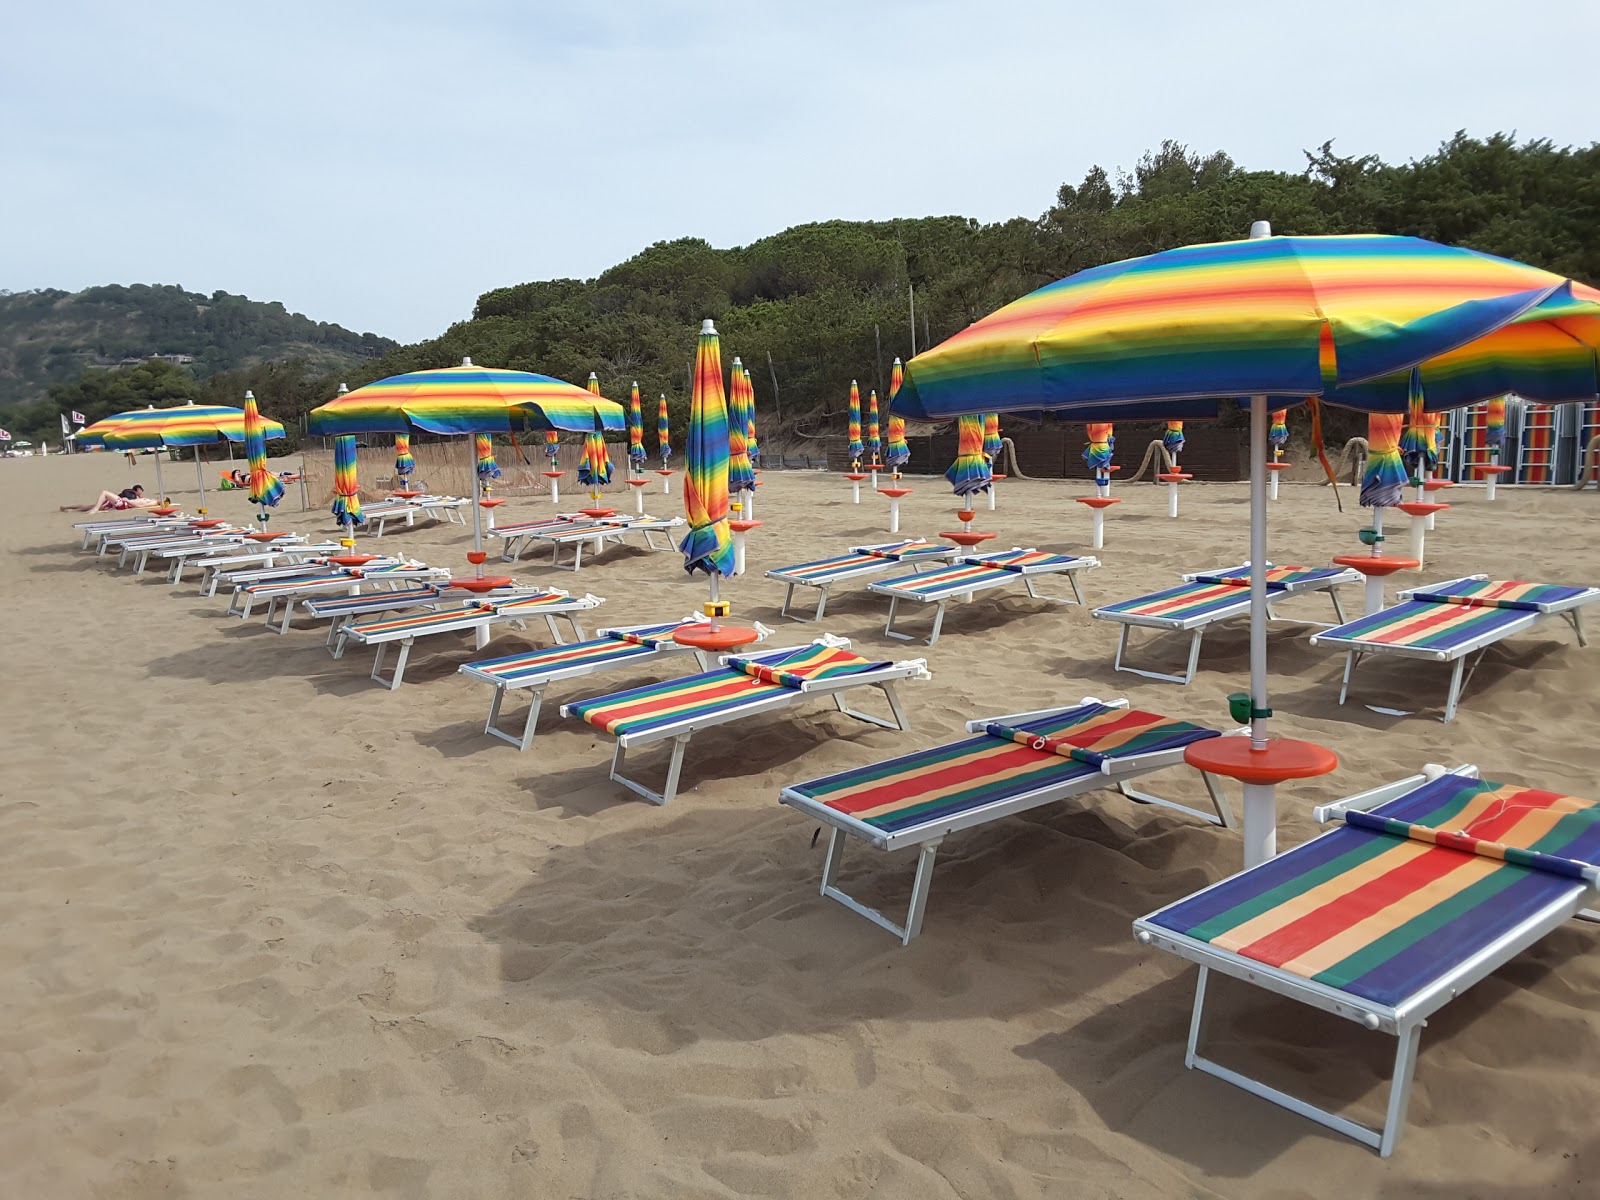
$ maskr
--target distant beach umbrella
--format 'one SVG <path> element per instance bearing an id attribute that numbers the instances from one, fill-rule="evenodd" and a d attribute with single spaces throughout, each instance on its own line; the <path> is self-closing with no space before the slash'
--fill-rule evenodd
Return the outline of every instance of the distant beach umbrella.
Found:
<path id="1" fill-rule="evenodd" d="M 746 450 L 753 469 L 760 466 L 759 458 L 760 449 L 757 438 L 755 403 L 755 396 L 752 376 L 747 367 L 743 369 L 747 399 L 747 425 Z"/>
<path id="2" fill-rule="evenodd" d="M 668 402 L 665 393 L 660 393 L 658 403 L 657 420 L 658 450 L 662 463 L 664 470 L 670 459 L 672 452 L 670 436 L 670 419 Z"/>
<path id="3" fill-rule="evenodd" d="M 259 412 L 253 392 L 247 390 L 243 407 L 246 455 L 249 472 L 249 500 L 262 508 L 257 520 L 264 526 L 268 519 L 266 508 L 276 506 L 284 494 L 284 486 L 268 468 L 264 422 Z"/>
<path id="4" fill-rule="evenodd" d="M 748 379 L 737 356 L 731 369 L 728 402 L 728 488 L 731 495 L 744 491 L 753 491 L 755 487 L 754 471 L 747 451 L 748 409 Z"/>
<path id="5" fill-rule="evenodd" d="M 983 432 L 981 415 L 965 414 L 957 418 L 958 446 L 956 459 L 944 474 L 958 497 L 968 497 L 988 490 L 991 486 L 991 469 L 983 450 Z"/>
<path id="6" fill-rule="evenodd" d="M 191 403 L 164 409 L 151 408 L 132 410 L 96 424 L 105 427 L 101 437 L 102 444 L 110 449 L 123 450 L 193 447 L 196 451 L 195 460 L 201 512 L 205 501 L 204 471 L 198 447 L 220 442 L 239 443 L 245 441 L 244 410 L 227 406 L 198 405 Z M 286 437 L 281 422 L 262 417 L 262 435 L 266 440 Z M 158 455 L 158 488 L 161 487 Z"/>
<path id="7" fill-rule="evenodd" d="M 364 524 L 359 495 L 359 484 L 357 474 L 357 448 L 355 435 L 341 435 L 334 438 L 334 486 L 335 496 L 331 510 L 334 517 L 341 525 L 350 526 Z"/>
<path id="8" fill-rule="evenodd" d="M 600 386 L 596 372 L 591 371 L 586 384 L 587 391 L 595 395 L 600 395 Z"/>
<path id="9" fill-rule="evenodd" d="M 629 458 L 633 470 L 642 470 L 646 457 L 643 438 L 643 423 L 641 401 L 638 383 L 634 380 L 631 390 L 627 416 L 627 421 L 629 444 Z"/>
<path id="10" fill-rule="evenodd" d="M 1487 401 L 1485 438 L 1486 444 L 1498 450 L 1503 444 L 1505 439 L 1506 397 L 1500 396 Z"/>
<path id="11" fill-rule="evenodd" d="M 874 469 L 882 463 L 882 448 L 878 399 L 875 389 L 869 393 L 867 417 L 866 460 Z"/>
<path id="12" fill-rule="evenodd" d="M 395 434 L 394 443 L 395 457 L 395 472 L 404 488 L 415 469 L 416 464 L 411 449 L 409 434 Z"/>
<path id="13" fill-rule="evenodd" d="M 984 437 L 984 454 L 990 461 L 992 467 L 1004 447 L 999 422 L 999 415 L 996 411 L 982 414 Z"/>
<path id="14" fill-rule="evenodd" d="M 487 487 L 489 481 L 501 477 L 503 473 L 496 462 L 492 436 L 487 433 L 475 434 L 475 470 L 480 485 Z"/>
<path id="15" fill-rule="evenodd" d="M 1162 444 L 1175 462 L 1184 447 L 1186 440 L 1182 421 L 1168 421 L 1162 436 Z"/>
<path id="16" fill-rule="evenodd" d="M 1268 441 L 1274 450 L 1274 457 L 1279 456 L 1287 445 L 1289 438 L 1289 431 L 1287 425 L 1287 409 L 1271 410 L 1269 421 Z"/>
<path id="17" fill-rule="evenodd" d="M 861 401 L 857 381 L 851 380 L 848 414 L 848 434 L 849 438 L 848 453 L 853 467 L 859 469 L 865 449 L 862 440 L 862 412 Z"/>
<path id="18" fill-rule="evenodd" d="M 598 502 L 602 486 L 610 482 L 612 477 L 612 466 L 602 430 L 597 425 L 585 435 L 583 458 L 578 471 L 579 482 L 591 488 L 590 496 Z"/>
<path id="19" fill-rule="evenodd" d="M 732 576 L 736 564 L 729 525 L 728 456 L 728 412 L 722 380 L 719 339 L 712 320 L 704 320 L 698 341 L 690 409 L 684 476 L 684 493 L 688 532 L 680 545 L 688 572 L 704 571 L 713 576 Z"/>

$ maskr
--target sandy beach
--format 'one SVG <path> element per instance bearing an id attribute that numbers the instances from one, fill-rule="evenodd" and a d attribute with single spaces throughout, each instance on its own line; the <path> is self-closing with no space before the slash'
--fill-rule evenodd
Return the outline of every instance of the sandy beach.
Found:
<path id="1" fill-rule="evenodd" d="M 955 606 L 935 647 L 885 639 L 885 602 L 858 586 L 838 589 L 820 627 L 781 619 L 782 587 L 760 572 L 888 537 L 886 504 L 822 473 L 765 472 L 748 574 L 726 585 L 737 621 L 764 621 L 782 646 L 833 632 L 880 658 L 926 657 L 932 680 L 904 686 L 909 734 L 857 724 L 821 704 L 695 737 L 678 799 L 658 809 L 607 780 L 611 743 L 555 713 L 558 701 L 618 689 L 684 669 L 651 667 L 554 690 L 531 753 L 483 736 L 490 690 L 455 673 L 476 654 L 467 640 L 423 645 L 394 694 L 368 680 L 369 650 L 332 660 L 310 621 L 279 637 L 155 573 L 136 578 L 78 549 L 66 504 L 154 476 L 114 455 L 0 461 L 6 748 L 0 794 L 0 1193 L 14 1197 L 828 1197 L 1576 1197 L 1593 1195 L 1600 1091 L 1600 966 L 1594 926 L 1564 927 L 1449 1006 L 1425 1030 L 1406 1138 L 1390 1160 L 1182 1065 L 1194 969 L 1133 942 L 1129 922 L 1238 868 L 1239 836 L 1103 792 L 947 840 L 923 934 L 907 947 L 816 892 L 826 836 L 776 798 L 783 785 L 953 739 L 968 718 L 1102 696 L 1225 728 L 1228 694 L 1246 685 L 1245 623 L 1213 628 L 1189 688 L 1111 671 L 1116 626 L 1022 597 Z M 1554 621 L 1489 653 L 1452 724 L 1441 724 L 1444 667 L 1363 666 L 1353 704 L 1337 705 L 1342 659 L 1307 645 L 1308 626 L 1280 622 L 1272 633 L 1275 728 L 1337 750 L 1338 772 L 1280 792 L 1280 846 L 1314 836 L 1311 806 L 1435 764 L 1477 763 L 1490 778 L 1594 795 L 1600 658 Z M 1560 489 L 1455 490 L 1414 583 L 1473 573 L 1563 583 L 1600 584 L 1600 498 Z M 1292 1090 L 1373 1119 L 1385 1098 L 1394 1040 L 1244 987 L 1220 985 L 1212 1050 Z M 1164 487 L 1120 486 L 1099 567 L 1081 580 L 1090 604 L 1127 598 L 1246 557 L 1247 487 L 1195 483 L 1171 522 Z M 611 550 L 576 576 L 527 559 L 516 577 L 606 597 L 585 627 L 686 616 L 706 593 L 677 556 L 634 546 Z M 1009 481 L 977 523 L 1007 545 L 1087 553 L 1083 483 Z M 1274 561 L 1312 564 L 1358 550 L 1356 494 L 1290 482 L 1270 514 Z M 913 859 L 852 850 L 844 882 L 872 903 L 903 906 Z M 464 573 L 471 530 L 443 524 L 390 532 L 382 546 Z M 930 537 L 954 526 L 955 502 L 942 478 L 910 478 L 902 529 Z M 272 525 L 331 535 L 321 485 L 306 514 L 292 491 Z M 1150 664 L 1182 669 L 1182 638 L 1138 646 Z M 543 628 L 497 633 L 491 652 L 544 644 Z M 213 515 L 248 520 L 243 492 L 210 496 Z M 193 506 L 192 467 L 166 469 L 175 499 Z M 548 500 L 513 500 L 499 519 L 549 513 Z M 1327 620 L 1327 601 L 1312 596 L 1282 610 Z M 1174 793 L 1201 795 L 1193 775 L 1172 773 Z M 1421 710 L 1400 719 L 1365 704 Z"/>

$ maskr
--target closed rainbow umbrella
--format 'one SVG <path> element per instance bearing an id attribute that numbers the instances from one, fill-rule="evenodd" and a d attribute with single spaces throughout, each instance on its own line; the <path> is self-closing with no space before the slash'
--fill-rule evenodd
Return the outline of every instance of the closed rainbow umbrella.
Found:
<path id="1" fill-rule="evenodd" d="M 334 488 L 335 496 L 331 511 L 337 522 L 348 528 L 365 522 L 361 512 L 357 472 L 357 448 L 355 435 L 341 435 L 334 438 Z"/>
<path id="2" fill-rule="evenodd" d="M 957 457 L 944 474 L 958 497 L 966 498 L 989 489 L 991 485 L 989 464 L 983 453 L 983 434 L 981 417 L 977 414 L 966 414 L 959 417 L 957 422 L 958 440 Z"/>
<path id="3" fill-rule="evenodd" d="M 670 436 L 670 419 L 668 402 L 665 393 L 660 393 L 658 401 L 657 423 L 658 449 L 662 464 L 662 470 L 667 468 L 672 452 Z"/>
<path id="4" fill-rule="evenodd" d="M 629 456 L 631 469 L 637 471 L 643 469 L 646 456 L 643 439 L 643 426 L 641 400 L 638 383 L 634 381 L 632 385 L 627 415 L 627 423 L 629 443 Z"/>
<path id="5" fill-rule="evenodd" d="M 1109 489 L 1109 469 L 1112 463 L 1114 448 L 1114 425 L 1109 422 L 1092 422 L 1087 425 L 1088 442 L 1082 456 L 1085 463 L 1093 473 L 1097 490 L 1104 491 Z"/>
<path id="6" fill-rule="evenodd" d="M 406 490 L 410 477 L 415 469 L 415 459 L 411 451 L 410 436 L 400 432 L 394 437 L 395 472 L 400 482 L 400 490 Z"/>
<path id="7" fill-rule="evenodd" d="M 1488 446 L 1492 448 L 1492 461 L 1497 461 L 1505 439 L 1506 405 L 1506 397 L 1502 395 L 1486 401 L 1486 418 L 1485 439 Z"/>
<path id="8" fill-rule="evenodd" d="M 736 356 L 731 369 L 727 409 L 729 434 L 728 445 L 727 485 L 732 499 L 736 499 L 739 492 L 753 492 L 755 487 L 754 471 L 748 455 L 746 439 L 749 422 L 748 413 L 748 381 L 740 361 Z"/>
<path id="9" fill-rule="evenodd" d="M 747 398 L 747 425 L 746 450 L 753 469 L 760 468 L 759 456 L 760 450 L 757 438 L 755 402 L 753 379 L 749 370 L 746 367 L 743 371 Z"/>
<path id="10" fill-rule="evenodd" d="M 249 472 L 249 501 L 261 507 L 258 519 L 264 530 L 268 519 L 267 508 L 277 506 L 284 493 L 283 485 L 268 468 L 264 425 L 253 392 L 247 390 L 243 407 L 246 455 Z"/>
<path id="11" fill-rule="evenodd" d="M 900 467 L 909 461 L 910 451 L 905 439 L 906 424 L 904 418 L 892 412 L 895 398 L 903 381 L 903 365 L 900 357 L 895 357 L 891 370 L 889 398 L 891 410 L 888 425 L 888 441 L 886 459 L 898 477 Z"/>
<path id="12" fill-rule="evenodd" d="M 559 435 L 556 430 L 552 429 L 544 431 L 546 453 L 549 459 L 551 468 L 554 469 L 559 455 Z"/>
<path id="13" fill-rule="evenodd" d="M 866 448 L 867 461 L 874 471 L 881 465 L 882 457 L 880 420 L 877 394 L 875 389 L 870 392 L 868 402 Z"/>
<path id="14" fill-rule="evenodd" d="M 1271 412 L 1268 434 L 1268 439 L 1273 451 L 1273 457 L 1275 461 L 1280 458 L 1288 442 L 1289 432 L 1287 425 L 1287 409 L 1276 409 Z"/>
<path id="15" fill-rule="evenodd" d="M 1367 454 L 1359 500 L 1359 505 L 1376 509 L 1397 505 L 1403 497 L 1403 488 L 1407 480 L 1407 473 L 1400 446 L 1405 419 L 1401 414 L 1374 413 L 1368 415 Z M 1375 515 L 1381 533 L 1381 515 Z"/>
<path id="16" fill-rule="evenodd" d="M 1437 459 L 1434 429 L 1437 419 L 1435 414 L 1425 411 L 1425 397 L 1420 382 L 1420 372 L 1413 370 L 1412 375 L 1406 427 L 1400 438 L 1399 448 L 1414 485 L 1420 488 L 1421 481 L 1432 468 Z"/>
<path id="17" fill-rule="evenodd" d="M 1168 421 L 1162 435 L 1162 443 L 1175 466 L 1185 444 L 1184 425 L 1183 421 Z"/>
<path id="18" fill-rule="evenodd" d="M 723 389 L 719 339 L 712 321 L 705 319 L 699 336 L 690 409 L 684 476 L 684 494 L 688 531 L 680 545 L 688 572 L 705 571 L 710 578 L 711 598 L 715 604 L 719 577 L 733 575 L 735 563 L 729 522 L 728 447 L 729 443 L 727 403 Z"/>
<path id="19" fill-rule="evenodd" d="M 993 466 L 1003 448 L 998 412 L 982 413 L 983 427 L 983 452 Z"/>
<path id="20" fill-rule="evenodd" d="M 857 382 L 852 380 L 850 389 L 848 413 L 848 453 L 854 470 L 859 470 L 864 451 L 862 439 L 862 416 L 861 401 Z"/>
<path id="21" fill-rule="evenodd" d="M 597 508 L 601 495 L 601 488 L 612 479 L 612 467 L 602 430 L 597 424 L 585 436 L 583 457 L 578 470 L 579 481 L 590 488 L 590 494 Z"/>
<path id="22" fill-rule="evenodd" d="M 481 488 L 487 491 L 491 480 L 502 477 L 502 471 L 495 459 L 492 435 L 486 433 L 475 434 L 475 472 Z"/>

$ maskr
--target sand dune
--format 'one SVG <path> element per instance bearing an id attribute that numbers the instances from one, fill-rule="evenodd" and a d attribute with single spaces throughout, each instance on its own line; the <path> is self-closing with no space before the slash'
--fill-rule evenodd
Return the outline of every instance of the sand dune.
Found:
<path id="1" fill-rule="evenodd" d="M 912 733 L 875 730 L 817 706 L 696 737 L 676 802 L 656 809 L 607 780 L 610 744 L 554 714 L 558 701 L 660 677 L 664 666 L 553 692 L 530 754 L 482 736 L 489 692 L 455 673 L 471 643 L 424 647 L 393 695 L 368 681 L 369 651 L 332 661 L 309 622 L 281 637 L 222 615 L 224 604 L 79 553 L 60 505 L 134 478 L 119 457 L 0 462 L 7 747 L 0 783 L 0 1191 L 15 1197 L 337 1196 L 462 1197 L 850 1196 L 981 1197 L 1587 1196 L 1599 1148 L 1588 1116 L 1600 1101 L 1600 965 L 1593 928 L 1564 928 L 1444 1010 L 1426 1030 L 1407 1137 L 1390 1161 L 1181 1065 L 1193 972 L 1131 940 L 1129 921 L 1236 868 L 1238 837 L 1104 794 L 946 841 L 923 936 L 907 948 L 815 892 L 826 838 L 775 798 L 782 785 L 953 737 L 969 717 L 1101 695 L 1220 725 L 1247 669 L 1243 625 L 1208 633 L 1196 682 L 1187 689 L 1110 671 L 1116 628 L 1024 597 L 954 608 L 932 649 L 883 638 L 884 603 L 858 587 L 839 590 L 821 627 L 781 619 L 782 589 L 759 572 L 887 535 L 884 505 L 851 506 L 847 484 L 819 474 L 765 473 L 748 575 L 728 585 L 737 619 L 767 622 L 785 645 L 831 631 L 883 657 L 927 657 L 933 680 L 903 687 Z M 1553 622 L 1492 652 L 1472 681 L 1454 724 L 1439 724 L 1446 671 L 1378 663 L 1358 675 L 1357 705 L 1337 706 L 1339 660 L 1306 644 L 1304 625 L 1273 629 L 1274 702 L 1281 730 L 1331 745 L 1343 760 L 1335 775 L 1283 790 L 1282 843 L 1312 837 L 1311 805 L 1432 763 L 1477 762 L 1493 777 L 1593 795 L 1599 661 Z M 1439 523 L 1426 580 L 1474 571 L 1575 583 L 1600 581 L 1600 529 L 1593 494 L 1459 490 Z M 1314 1098 L 1372 1116 L 1382 1101 L 1394 1042 L 1242 987 L 1220 989 L 1214 1051 Z M 1082 579 L 1091 603 L 1130 596 L 1244 557 L 1245 487 L 1195 484 L 1170 522 L 1163 489 L 1125 486 L 1098 569 Z M 607 597 L 593 625 L 687 615 L 705 594 L 676 555 L 614 549 L 576 577 L 533 561 L 518 576 Z M 1074 484 L 1010 481 L 978 523 L 1006 544 L 1081 551 L 1089 529 Z M 1275 561 L 1319 563 L 1356 547 L 1354 496 L 1298 484 L 1271 511 Z M 873 903 L 904 904 L 911 861 L 855 850 L 844 881 Z M 392 533 L 381 544 L 464 571 L 468 534 L 446 525 Z M 952 528 L 953 501 L 943 480 L 913 479 L 902 519 L 913 534 Z M 1138 642 L 1144 661 L 1182 667 L 1182 638 Z M 329 529 L 291 494 L 273 527 Z M 499 650 L 543 643 L 534 626 L 495 638 Z M 216 514 L 246 519 L 242 494 L 212 497 Z M 1312 596 L 1282 610 L 1324 620 L 1327 602 Z M 500 509 L 502 521 L 549 510 L 531 499 Z M 1365 704 L 1423 710 L 1402 720 Z"/>

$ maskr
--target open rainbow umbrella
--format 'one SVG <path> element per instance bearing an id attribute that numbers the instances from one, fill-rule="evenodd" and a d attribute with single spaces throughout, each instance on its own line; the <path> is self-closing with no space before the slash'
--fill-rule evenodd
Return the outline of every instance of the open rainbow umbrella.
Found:
<path id="1" fill-rule="evenodd" d="M 758 468 L 760 464 L 759 459 L 760 450 L 757 436 L 755 402 L 753 379 L 749 370 L 746 367 L 743 371 L 747 402 L 747 426 L 746 449 L 752 468 Z"/>
<path id="2" fill-rule="evenodd" d="M 861 401 L 857 381 L 852 380 L 850 389 L 848 413 L 848 452 L 853 468 L 858 470 L 864 453 L 862 438 L 862 416 Z"/>
<path id="3" fill-rule="evenodd" d="M 963 414 L 957 419 L 958 433 L 957 456 L 945 473 L 945 477 L 952 485 L 956 496 L 965 498 L 988 490 L 991 486 L 989 463 L 983 453 L 982 419 L 980 414 Z"/>
<path id="4" fill-rule="evenodd" d="M 559 380 L 539 374 L 475 366 L 468 358 L 458 367 L 430 369 L 389 377 L 344 394 L 308 413 L 308 429 L 313 435 L 334 436 L 361 432 L 410 433 L 415 430 L 444 435 L 538 431 L 589 432 L 598 426 L 620 432 L 625 424 L 623 407 Z M 474 558 L 478 576 L 483 577 L 481 507 L 473 504 Z"/>
<path id="5" fill-rule="evenodd" d="M 709 577 L 712 602 L 718 601 L 718 578 L 733 575 L 735 560 L 729 525 L 728 451 L 729 447 L 728 412 L 722 381 L 719 339 L 712 319 L 704 320 L 698 339 L 684 470 L 684 494 L 688 531 L 680 545 L 688 572 L 705 571 Z"/>
<path id="6" fill-rule="evenodd" d="M 866 447 L 867 461 L 874 471 L 882 464 L 882 449 L 878 399 L 875 389 L 869 393 Z"/>
<path id="7" fill-rule="evenodd" d="M 728 488 L 731 495 L 746 491 L 753 492 L 755 487 L 754 471 L 747 450 L 747 431 L 749 426 L 748 379 L 739 358 L 735 357 L 731 370 L 728 400 Z"/>
<path id="8" fill-rule="evenodd" d="M 662 469 L 666 469 L 670 459 L 672 451 L 670 436 L 670 419 L 668 403 L 665 394 L 661 392 L 658 402 L 657 421 L 658 449 L 662 464 Z"/>
<path id="9" fill-rule="evenodd" d="M 284 486 L 268 468 L 264 424 L 252 391 L 247 390 L 243 407 L 246 455 L 249 471 L 249 501 L 262 509 L 257 518 L 264 531 L 268 518 L 266 509 L 278 505 L 284 493 Z"/>
<path id="10" fill-rule="evenodd" d="M 895 407 L 905 415 L 942 418 L 991 409 L 1170 419 L 1215 415 L 1215 397 L 1251 397 L 1251 593 L 1250 692 L 1241 700 L 1251 722 L 1250 758 L 1275 762 L 1267 724 L 1266 465 L 1270 409 L 1308 398 L 1369 412 L 1406 412 L 1415 369 L 1428 410 L 1447 411 L 1514 390 L 1545 403 L 1592 399 L 1599 391 L 1595 353 L 1600 346 L 1600 291 L 1516 262 L 1407 237 L 1272 237 L 1266 222 L 1258 222 L 1250 240 L 1189 246 L 1087 270 L 1024 296 L 912 360 Z M 1249 783 L 1245 790 L 1245 861 L 1248 866 L 1275 853 L 1275 794 L 1271 783 Z M 1314 755 L 1321 770 L 1331 756 Z"/>
<path id="11" fill-rule="evenodd" d="M 629 455 L 631 470 L 642 471 L 646 457 L 643 440 L 643 427 L 641 401 L 638 384 L 635 380 L 632 385 L 627 415 L 627 421 L 629 444 Z"/>
<path id="12" fill-rule="evenodd" d="M 178 447 L 194 447 L 199 495 L 199 511 L 204 512 L 204 470 L 198 447 L 222 442 L 240 443 L 245 440 L 244 409 L 225 406 L 198 405 L 191 403 L 164 409 L 150 408 L 134 410 L 121 414 L 102 432 L 102 442 L 108 448 L 121 450 Z M 286 437 L 283 424 L 262 417 L 262 437 L 267 440 Z M 161 488 L 158 455 L 158 488 Z"/>

